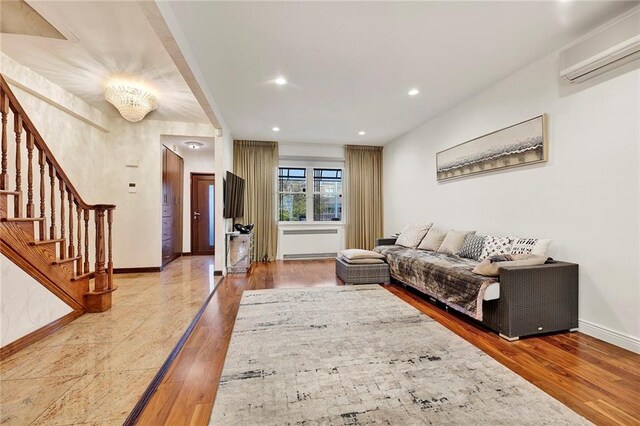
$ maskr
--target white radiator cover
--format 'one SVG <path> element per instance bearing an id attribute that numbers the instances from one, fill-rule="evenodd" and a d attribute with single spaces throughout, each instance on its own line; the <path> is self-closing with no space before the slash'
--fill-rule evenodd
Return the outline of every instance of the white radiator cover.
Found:
<path id="1" fill-rule="evenodd" d="M 345 228 L 344 224 L 337 224 L 330 223 L 326 224 L 306 224 L 302 225 L 298 224 L 293 225 L 285 224 L 279 225 L 278 236 L 278 252 L 277 259 L 281 260 L 294 259 L 327 258 L 334 257 L 345 248 Z"/>

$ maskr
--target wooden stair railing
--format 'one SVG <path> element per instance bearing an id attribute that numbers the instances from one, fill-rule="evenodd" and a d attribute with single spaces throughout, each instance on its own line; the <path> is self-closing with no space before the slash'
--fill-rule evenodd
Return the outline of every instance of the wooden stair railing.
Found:
<path id="1" fill-rule="evenodd" d="M 111 293 L 114 289 L 113 282 L 112 231 L 114 204 L 89 204 L 84 201 L 50 150 L 11 90 L 4 77 L 0 74 L 0 110 L 2 126 L 0 170 L 0 200 L 2 204 L 0 211 L 0 222 L 6 224 L 33 223 L 33 240 L 28 243 L 33 249 L 45 248 L 55 255 L 50 264 L 63 267 L 70 273 L 69 280 L 87 288 L 80 303 L 87 312 L 101 312 L 111 308 Z M 9 133 L 15 134 L 13 147 L 8 143 Z M 89 279 L 94 279 L 94 287 L 90 290 Z M 3 228 L 4 235 L 8 235 L 9 228 Z M 15 157 L 15 163 L 7 161 L 10 157 Z M 95 267 L 93 271 L 89 268 L 93 260 Z M 95 227 L 88 226 L 92 218 Z M 76 293 L 67 289 L 66 294 Z M 3 244 L 9 244 L 3 237 Z M 26 186 L 23 180 L 23 175 L 26 179 Z"/>

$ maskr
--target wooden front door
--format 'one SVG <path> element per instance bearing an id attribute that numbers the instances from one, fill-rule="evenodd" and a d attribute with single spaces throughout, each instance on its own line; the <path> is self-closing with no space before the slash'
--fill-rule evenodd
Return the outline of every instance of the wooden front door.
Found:
<path id="1" fill-rule="evenodd" d="M 214 228 L 214 190 L 215 180 L 213 174 L 199 174 L 191 173 L 191 251 L 193 255 L 199 255 L 214 254 L 215 235 Z"/>

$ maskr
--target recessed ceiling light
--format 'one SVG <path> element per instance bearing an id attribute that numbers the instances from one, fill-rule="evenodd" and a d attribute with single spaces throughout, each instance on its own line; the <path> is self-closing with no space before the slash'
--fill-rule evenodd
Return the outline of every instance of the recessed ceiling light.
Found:
<path id="1" fill-rule="evenodd" d="M 359 131 L 358 134 L 361 135 L 361 136 L 366 134 L 366 132 L 364 131 Z"/>
<path id="2" fill-rule="evenodd" d="M 278 127 L 274 127 L 271 129 L 275 132 L 279 132 L 280 130 L 280 128 Z"/>
<path id="3" fill-rule="evenodd" d="M 409 90 L 408 95 L 413 96 L 418 95 L 420 91 L 419 90 L 414 88 L 414 89 Z"/>
<path id="4" fill-rule="evenodd" d="M 200 142 L 194 141 L 189 141 L 184 144 L 189 148 L 195 150 L 196 150 L 200 149 L 204 147 L 204 144 Z"/>
<path id="5" fill-rule="evenodd" d="M 279 77 L 275 79 L 275 83 L 278 85 L 285 85 L 287 84 L 287 80 L 286 79 L 282 77 Z"/>

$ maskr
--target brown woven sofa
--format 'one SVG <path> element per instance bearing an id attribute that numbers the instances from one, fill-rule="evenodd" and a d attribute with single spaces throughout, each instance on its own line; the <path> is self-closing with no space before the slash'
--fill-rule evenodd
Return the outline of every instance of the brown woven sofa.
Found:
<path id="1" fill-rule="evenodd" d="M 521 337 L 561 331 L 575 331 L 578 326 L 578 264 L 550 260 L 546 263 L 538 266 L 513 266 L 501 268 L 499 278 L 499 298 L 492 300 L 482 300 L 482 308 L 483 315 L 480 322 L 507 340 L 516 340 Z M 401 281 L 391 268 L 392 279 L 426 294 L 432 302 L 438 301 L 455 308 L 454 304 L 441 294 L 430 294 L 418 285 Z M 396 238 L 377 239 L 377 246 L 391 246 L 395 244 Z M 415 261 L 415 267 L 422 267 L 421 262 L 429 262 L 429 259 Z M 388 262 L 393 263 L 393 259 L 387 258 Z"/>

